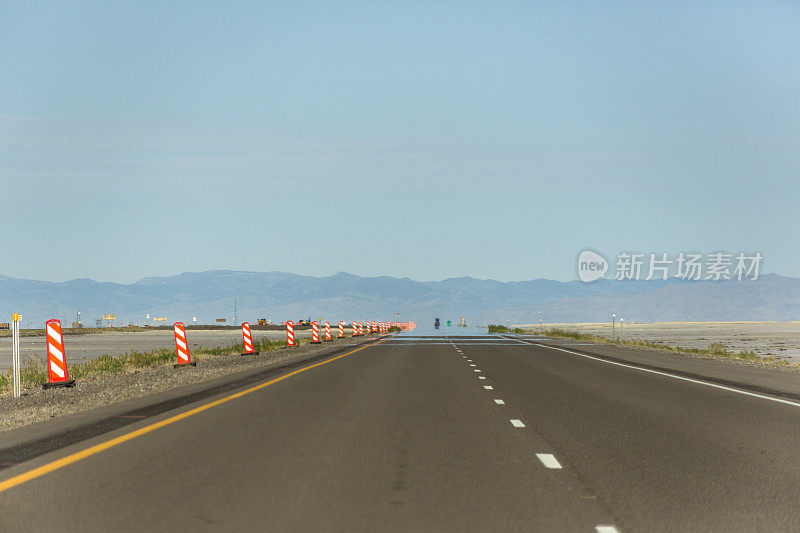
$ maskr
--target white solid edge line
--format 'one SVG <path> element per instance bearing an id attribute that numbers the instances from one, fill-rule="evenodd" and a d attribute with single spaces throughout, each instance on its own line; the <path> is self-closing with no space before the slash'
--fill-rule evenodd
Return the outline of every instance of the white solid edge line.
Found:
<path id="1" fill-rule="evenodd" d="M 505 404 L 504 400 L 500 399 L 494 399 L 494 402 L 499 405 L 503 405 Z"/>
<path id="2" fill-rule="evenodd" d="M 595 529 L 597 533 L 619 533 L 616 527 L 607 525 L 599 525 L 595 527 Z"/>
<path id="3" fill-rule="evenodd" d="M 604 363 L 633 369 L 649 373 L 668 377 L 679 380 L 698 384 L 713 388 L 727 391 L 793 406 L 800 407 L 800 403 L 797 402 L 760 394 L 717 384 L 711 382 L 690 378 L 656 370 L 649 369 L 634 365 L 607 360 L 602 358 L 584 354 L 558 347 L 539 344 L 532 344 L 532 345 L 565 352 Z"/>
<path id="4" fill-rule="evenodd" d="M 524 423 L 521 420 L 517 419 L 511 419 L 510 421 L 513 426 L 519 428 L 521 428 L 526 427 Z"/>
<path id="5" fill-rule="evenodd" d="M 541 453 L 537 453 L 536 456 L 542 463 L 546 468 L 551 469 L 562 469 L 561 465 L 555 457 L 554 455 L 550 454 Z"/>

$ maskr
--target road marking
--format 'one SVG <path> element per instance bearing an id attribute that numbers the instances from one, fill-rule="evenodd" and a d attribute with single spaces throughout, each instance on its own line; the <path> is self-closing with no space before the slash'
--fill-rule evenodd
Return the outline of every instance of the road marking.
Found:
<path id="1" fill-rule="evenodd" d="M 170 425 L 217 406 L 259 390 L 311 369 L 330 363 L 364 349 L 385 342 L 382 340 L 377 342 L 363 346 L 321 362 L 306 366 L 250 388 L 202 405 L 190 410 L 90 447 L 84 450 L 69 455 L 8 479 L 0 482 L 0 493 L 27 482 L 106 450 L 156 430 Z"/>
<path id="2" fill-rule="evenodd" d="M 476 364 L 471 364 L 468 366 L 472 367 L 476 367 Z"/>
<path id="3" fill-rule="evenodd" d="M 472 360 L 470 359 L 466 359 L 469 361 L 467 362 L 472 362 Z"/>
<path id="4" fill-rule="evenodd" d="M 628 368 L 675 379 L 702 385 L 743 395 L 767 400 L 796 407 L 800 407 L 800 403 L 770 396 L 760 394 L 701 380 L 691 378 L 656 370 L 641 367 L 636 365 L 623 363 L 589 355 L 558 347 L 539 344 L 530 344 L 532 345 L 565 352 L 585 358 L 612 365 Z"/>
<path id="5" fill-rule="evenodd" d="M 505 404 L 504 400 L 500 399 L 494 399 L 494 402 L 499 405 L 503 405 Z"/>
<path id="6" fill-rule="evenodd" d="M 487 379 L 484 377 L 486 376 L 478 376 L 478 379 L 483 380 Z"/>
<path id="7" fill-rule="evenodd" d="M 555 457 L 555 456 L 551 454 L 537 453 L 536 455 L 539 460 L 543 463 L 546 468 L 551 469 L 562 469 L 561 465 Z"/>
<path id="8" fill-rule="evenodd" d="M 528 345 L 530 344 L 520 341 L 516 341 L 512 342 L 465 342 L 459 344 L 462 346 L 511 346 Z M 387 345 L 396 346 L 417 346 L 448 345 L 453 346 L 449 343 L 443 342 L 425 342 L 411 341 L 405 342 L 391 341 L 387 343 Z"/>
<path id="9" fill-rule="evenodd" d="M 486 390 L 493 390 L 493 386 L 487 385 L 486 385 L 482 387 Z"/>
<path id="10" fill-rule="evenodd" d="M 524 423 L 521 420 L 517 419 L 511 419 L 510 421 L 513 426 L 519 428 L 521 428 L 526 427 Z"/>
<path id="11" fill-rule="evenodd" d="M 595 527 L 595 529 L 597 533 L 619 533 L 616 527 L 608 525 L 599 525 Z"/>
<path id="12" fill-rule="evenodd" d="M 480 373 L 482 371 L 479 369 L 474 369 L 474 372 Z"/>

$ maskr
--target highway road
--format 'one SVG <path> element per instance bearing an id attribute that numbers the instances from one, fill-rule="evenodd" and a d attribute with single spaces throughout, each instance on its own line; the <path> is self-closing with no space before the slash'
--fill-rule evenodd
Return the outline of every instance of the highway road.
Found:
<path id="1" fill-rule="evenodd" d="M 800 401 L 618 362 L 594 355 L 595 347 L 535 337 L 512 338 L 447 327 L 447 332 L 408 332 L 368 346 L 323 357 L 165 411 L 128 416 L 108 432 L 77 439 L 74 431 L 52 432 L 44 442 L 64 445 L 42 447 L 42 438 L 26 447 L 25 438 L 49 434 L 46 424 L 0 435 L 0 531 L 29 531 L 55 528 L 78 531 L 132 530 L 521 531 L 790 531 L 800 529 Z M 85 415 L 87 425 L 100 415 Z"/>

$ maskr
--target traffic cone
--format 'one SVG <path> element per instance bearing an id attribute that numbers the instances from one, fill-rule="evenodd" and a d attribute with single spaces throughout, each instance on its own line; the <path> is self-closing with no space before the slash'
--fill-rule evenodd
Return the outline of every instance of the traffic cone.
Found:
<path id="1" fill-rule="evenodd" d="M 259 352 L 254 351 L 250 324 L 245 321 L 242 325 L 243 342 L 244 352 L 240 355 L 259 355 Z"/>
<path id="2" fill-rule="evenodd" d="M 76 384 L 74 379 L 69 379 L 67 369 L 65 352 L 60 321 L 56 319 L 46 321 L 46 336 L 48 367 L 48 382 L 43 383 L 43 388 L 64 387 L 72 387 Z"/>
<path id="3" fill-rule="evenodd" d="M 286 347 L 295 347 L 296 345 L 294 334 L 294 325 L 292 321 L 287 321 L 286 324 L 287 340 Z"/>
<path id="4" fill-rule="evenodd" d="M 173 327 L 176 346 L 176 350 L 178 363 L 173 365 L 174 368 L 189 366 L 196 366 L 196 362 L 191 360 L 184 324 L 181 322 L 176 322 Z"/>

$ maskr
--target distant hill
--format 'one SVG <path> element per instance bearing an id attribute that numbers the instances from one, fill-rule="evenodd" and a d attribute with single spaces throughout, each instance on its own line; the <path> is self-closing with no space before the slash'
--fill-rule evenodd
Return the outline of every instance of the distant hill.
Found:
<path id="1" fill-rule="evenodd" d="M 0 322 L 8 321 L 12 312 L 21 312 L 26 322 L 41 324 L 50 317 L 71 323 L 79 310 L 84 324 L 91 325 L 104 313 L 114 313 L 125 322 L 143 323 L 146 314 L 167 317 L 169 323 L 178 320 L 190 323 L 195 315 L 200 323 L 213 323 L 216 318 L 225 318 L 232 324 L 235 296 L 238 300 L 239 321 L 267 318 L 277 322 L 321 316 L 332 321 L 363 319 L 370 317 L 390 318 L 400 312 L 401 318 L 425 321 L 435 317 L 456 320 L 463 314 L 470 323 L 485 324 L 491 322 L 536 323 L 540 317 L 549 322 L 606 321 L 613 312 L 629 321 L 714 320 L 800 320 L 800 279 L 767 274 L 756 281 L 691 282 L 675 280 L 661 281 L 626 281 L 602 280 L 589 284 L 577 281 L 561 282 L 543 279 L 508 283 L 464 277 L 432 282 L 420 282 L 405 278 L 381 277 L 361 277 L 342 272 L 329 277 L 313 277 L 277 272 L 208 271 L 167 277 L 147 278 L 133 284 L 99 283 L 85 278 L 62 283 L 41 282 L 0 276 Z"/>

